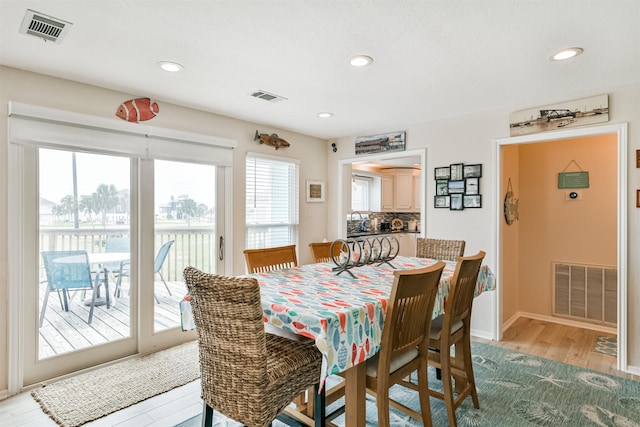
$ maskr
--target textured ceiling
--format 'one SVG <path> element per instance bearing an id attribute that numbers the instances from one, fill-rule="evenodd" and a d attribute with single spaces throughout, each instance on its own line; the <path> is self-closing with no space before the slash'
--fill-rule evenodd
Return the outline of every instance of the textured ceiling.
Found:
<path id="1" fill-rule="evenodd" d="M 438 1 L 307 1 L 216 1 L 48 0 L 44 1 L 0 0 L 0 64 L 109 88 L 172 103 L 328 139 L 337 137 L 400 130 L 411 124 L 504 107 L 511 111 L 603 93 L 612 88 L 640 82 L 640 0 L 521 1 L 517 0 Z M 74 23 L 61 45 L 17 33 L 27 8 Z M 558 49 L 576 46 L 584 48 L 584 54 L 561 64 L 547 58 Z M 347 64 L 350 56 L 366 53 L 375 59 L 371 66 L 357 70 Z M 273 104 L 248 96 L 259 89 L 283 96 L 289 100 Z M 186 69 L 178 74 L 167 74 L 155 65 L 163 59 L 181 63 Z M 335 113 L 331 119 L 320 119 L 315 115 L 323 110 Z"/>

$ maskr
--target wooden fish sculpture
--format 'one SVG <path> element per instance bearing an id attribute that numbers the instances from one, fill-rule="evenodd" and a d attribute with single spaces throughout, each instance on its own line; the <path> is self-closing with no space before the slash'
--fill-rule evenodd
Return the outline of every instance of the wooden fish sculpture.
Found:
<path id="1" fill-rule="evenodd" d="M 279 137 L 276 133 L 269 135 L 265 133 L 261 134 L 256 130 L 254 141 L 259 139 L 260 144 L 264 144 L 275 147 L 276 151 L 280 148 L 286 148 L 291 145 L 285 140 Z"/>
<path id="2" fill-rule="evenodd" d="M 159 113 L 159 107 L 157 103 L 149 98 L 140 98 L 127 101 L 121 104 L 116 111 L 116 116 L 126 121 L 136 123 L 154 118 Z"/>

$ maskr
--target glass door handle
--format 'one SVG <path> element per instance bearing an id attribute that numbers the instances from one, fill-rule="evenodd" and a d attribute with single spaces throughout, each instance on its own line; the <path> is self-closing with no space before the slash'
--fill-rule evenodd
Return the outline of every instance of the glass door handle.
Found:
<path id="1" fill-rule="evenodd" d="M 219 239 L 219 259 L 221 262 L 224 258 L 224 240 L 223 236 L 220 236 Z"/>

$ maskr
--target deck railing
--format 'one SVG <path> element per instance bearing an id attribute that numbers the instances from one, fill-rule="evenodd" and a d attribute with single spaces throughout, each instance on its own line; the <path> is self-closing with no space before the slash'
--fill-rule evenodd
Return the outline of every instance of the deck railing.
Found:
<path id="1" fill-rule="evenodd" d="M 161 271 L 165 280 L 176 281 L 182 281 L 182 273 L 185 267 L 191 265 L 203 270 L 211 272 L 215 271 L 215 261 L 217 254 L 215 231 L 212 227 L 164 228 L 156 228 L 155 241 L 156 252 L 164 242 L 175 240 L 164 263 Z M 84 229 L 55 228 L 55 229 L 40 229 L 40 250 L 85 250 L 91 253 L 104 252 L 107 238 L 118 236 L 129 236 L 130 229 L 126 228 Z"/>

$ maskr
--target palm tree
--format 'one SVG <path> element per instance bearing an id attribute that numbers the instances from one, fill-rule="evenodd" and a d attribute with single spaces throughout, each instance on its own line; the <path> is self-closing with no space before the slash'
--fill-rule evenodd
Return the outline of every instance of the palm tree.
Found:
<path id="1" fill-rule="evenodd" d="M 70 221 L 71 216 L 74 212 L 76 206 L 74 197 L 71 195 L 67 195 L 62 198 L 60 204 L 62 207 L 63 212 L 67 215 L 67 219 L 69 219 Z"/>
<path id="2" fill-rule="evenodd" d="M 187 225 L 190 226 L 191 218 L 198 214 L 198 207 L 196 202 L 193 199 L 187 198 L 182 200 L 179 209 L 179 213 L 181 213 L 183 217 L 187 218 Z"/>
<path id="3" fill-rule="evenodd" d="M 88 215 L 89 221 L 93 227 L 92 213 L 96 211 L 96 204 L 94 196 L 96 193 L 92 195 L 82 195 L 79 203 L 79 207 L 82 211 Z"/>
<path id="4" fill-rule="evenodd" d="M 103 228 L 106 228 L 106 221 L 107 213 L 111 210 L 117 206 L 118 201 L 118 197 L 116 188 L 113 184 L 109 185 L 105 184 L 100 184 L 97 188 L 96 192 L 91 196 L 94 197 L 96 211 L 102 213 L 102 224 Z"/>

